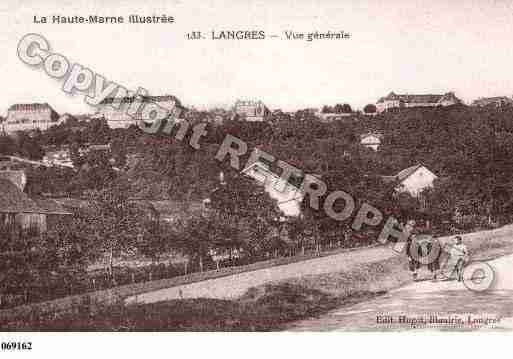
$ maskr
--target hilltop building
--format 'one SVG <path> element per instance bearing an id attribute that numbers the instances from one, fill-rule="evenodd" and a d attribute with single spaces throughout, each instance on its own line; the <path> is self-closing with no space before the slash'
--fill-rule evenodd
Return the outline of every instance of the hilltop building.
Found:
<path id="1" fill-rule="evenodd" d="M 130 115 L 127 111 L 132 103 L 136 102 L 147 103 L 154 103 L 170 111 L 176 111 L 177 108 L 181 108 L 180 101 L 175 96 L 169 95 L 165 95 L 163 96 L 142 96 L 138 97 L 134 96 L 128 97 L 106 97 L 100 104 L 98 110 L 93 117 L 94 118 L 107 120 L 107 124 L 112 128 L 127 128 L 132 125 L 137 125 L 137 122 L 143 118 L 141 112 L 145 106 L 139 104 L 139 110 L 134 116 Z"/>
<path id="2" fill-rule="evenodd" d="M 342 121 L 354 116 L 354 113 L 319 113 L 318 115 L 319 119 L 323 122 Z"/>
<path id="3" fill-rule="evenodd" d="M 497 97 L 480 98 L 472 102 L 472 106 L 479 107 L 485 107 L 490 106 L 501 107 L 509 105 L 513 105 L 513 99 L 510 98 L 505 96 L 500 96 L 498 97 Z"/>
<path id="4" fill-rule="evenodd" d="M 392 109 L 419 107 L 432 107 L 443 106 L 441 107 L 449 106 L 461 103 L 461 100 L 457 98 L 453 92 L 449 92 L 444 94 L 422 94 L 418 95 L 404 94 L 399 95 L 392 92 L 384 97 L 380 98 L 376 104 L 377 112 L 380 113 Z"/>
<path id="5" fill-rule="evenodd" d="M 50 127 L 59 123 L 59 116 L 57 112 L 53 110 L 51 106 L 46 103 L 42 104 L 36 103 L 30 104 L 16 104 L 9 107 L 6 120 L 2 124 L 2 131 L 6 133 L 11 133 L 19 131 L 47 130 Z"/>
<path id="6" fill-rule="evenodd" d="M 263 121 L 269 119 L 271 115 L 271 113 L 267 107 L 260 101 L 244 101 L 238 100 L 234 106 L 234 113 L 244 120 L 253 122 L 258 121 Z"/>

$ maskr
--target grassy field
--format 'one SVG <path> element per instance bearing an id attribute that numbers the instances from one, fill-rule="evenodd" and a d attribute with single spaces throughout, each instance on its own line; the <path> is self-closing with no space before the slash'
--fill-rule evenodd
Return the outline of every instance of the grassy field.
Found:
<path id="1" fill-rule="evenodd" d="M 2 329 L 17 330 L 38 330 L 59 331 L 63 330 L 94 331 L 155 331 L 159 330 L 172 331 L 266 331 L 283 329 L 292 322 L 318 316 L 336 308 L 367 300 L 383 294 L 390 290 L 411 282 L 411 276 L 407 269 L 406 257 L 397 255 L 386 260 L 362 264 L 344 272 L 305 276 L 251 288 L 241 297 L 235 300 L 223 300 L 206 298 L 173 300 L 151 304 L 143 304 L 126 306 L 122 304 L 102 305 L 91 302 L 77 303 L 71 312 L 49 315 L 40 315 L 33 313 L 30 320 L 14 323 Z M 513 240 L 509 232 L 499 233 L 488 236 L 470 235 L 465 240 L 475 259 L 486 260 L 513 253 Z"/>

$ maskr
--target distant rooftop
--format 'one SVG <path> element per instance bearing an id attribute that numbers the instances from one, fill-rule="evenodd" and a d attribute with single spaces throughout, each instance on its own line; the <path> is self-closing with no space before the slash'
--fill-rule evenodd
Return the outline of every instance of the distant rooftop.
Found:
<path id="1" fill-rule="evenodd" d="M 497 96 L 495 97 L 485 97 L 477 99 L 472 102 L 472 105 L 477 106 L 485 106 L 491 104 L 513 104 L 513 99 L 505 96 Z"/>
<path id="2" fill-rule="evenodd" d="M 244 105 L 248 106 L 257 105 L 263 105 L 263 102 L 260 100 L 237 100 L 236 103 L 236 105 L 244 106 Z"/>
<path id="3" fill-rule="evenodd" d="M 405 103 L 436 103 L 440 102 L 444 100 L 455 100 L 459 101 L 459 100 L 452 91 L 444 94 L 396 94 L 392 92 L 386 96 L 379 99 L 377 103 L 381 103 L 385 101 L 401 101 Z"/>
<path id="4" fill-rule="evenodd" d="M 376 137 L 381 140 L 384 137 L 383 134 L 375 132 L 367 132 L 369 133 L 360 134 L 360 140 L 361 140 L 368 137 Z"/>
<path id="5" fill-rule="evenodd" d="M 101 104 L 124 103 L 132 103 L 137 100 L 137 101 L 148 102 L 166 102 L 173 101 L 180 105 L 179 99 L 174 96 L 170 95 L 164 95 L 162 96 L 138 96 L 116 97 L 108 97 L 103 100 Z"/>
<path id="6" fill-rule="evenodd" d="M 37 111 L 46 110 L 48 109 L 54 112 L 55 112 L 48 103 L 32 103 L 30 104 L 15 104 L 10 106 L 8 110 L 11 111 Z"/>

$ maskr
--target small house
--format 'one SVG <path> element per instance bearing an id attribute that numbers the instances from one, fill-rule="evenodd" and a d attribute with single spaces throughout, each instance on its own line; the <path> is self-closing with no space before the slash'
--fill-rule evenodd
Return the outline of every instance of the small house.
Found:
<path id="1" fill-rule="evenodd" d="M 0 178 L 0 223 L 5 226 L 13 230 L 34 230 L 38 233 L 44 233 L 61 218 L 71 214 L 55 202 L 47 199 L 32 199 L 26 194 L 14 183 L 4 178 Z"/>
<path id="2" fill-rule="evenodd" d="M 422 164 L 418 164 L 402 170 L 393 176 L 383 176 L 382 178 L 387 182 L 397 182 L 396 191 L 399 192 L 404 192 L 408 193 L 414 197 L 419 197 L 420 193 L 425 189 L 433 186 L 434 180 L 438 178 L 435 174 Z"/>
<path id="3" fill-rule="evenodd" d="M 360 144 L 365 147 L 372 149 L 376 152 L 378 150 L 382 140 L 382 135 L 373 133 L 368 133 L 360 136 Z"/>
<path id="4" fill-rule="evenodd" d="M 300 188 L 286 181 L 271 171 L 265 164 L 257 161 L 246 168 L 241 172 L 245 175 L 255 180 L 264 186 L 265 190 L 271 198 L 277 201 L 278 208 L 282 211 L 285 216 L 292 217 L 296 217 L 301 215 L 301 205 L 304 195 Z"/>

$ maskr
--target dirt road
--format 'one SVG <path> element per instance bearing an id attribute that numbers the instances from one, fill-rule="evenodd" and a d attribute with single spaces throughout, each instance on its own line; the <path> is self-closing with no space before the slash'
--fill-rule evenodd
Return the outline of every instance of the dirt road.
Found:
<path id="1" fill-rule="evenodd" d="M 339 309 L 317 318 L 294 323 L 288 330 L 295 331 L 394 331 L 417 330 L 456 330 L 461 331 L 484 330 L 513 330 L 513 254 L 488 262 L 495 271 L 495 281 L 490 290 L 485 292 L 476 292 L 468 290 L 463 282 L 451 281 L 443 281 L 437 282 L 427 278 L 427 273 L 423 273 L 424 280 L 416 282 L 401 288 L 391 291 L 386 295 L 370 301 Z"/>
<path id="2" fill-rule="evenodd" d="M 127 298 L 125 303 L 150 303 L 173 299 L 188 298 L 199 298 L 236 299 L 245 293 L 249 288 L 259 286 L 271 282 L 278 282 L 285 279 L 303 277 L 301 276 L 347 271 L 362 263 L 377 262 L 399 255 L 387 247 L 380 246 L 372 248 L 355 250 L 337 254 L 279 266 L 242 273 L 164 289 Z"/>
<path id="3" fill-rule="evenodd" d="M 202 297 L 224 299 L 236 299 L 245 293 L 249 288 L 259 286 L 271 282 L 277 282 L 291 278 L 299 278 L 306 275 L 313 275 L 349 271 L 359 264 L 377 262 L 399 255 L 385 245 L 372 248 L 358 249 L 342 253 L 269 268 L 246 272 L 184 285 L 176 286 L 132 296 L 126 298 L 126 303 L 151 303 L 173 299 L 188 298 L 198 298 Z M 491 238 L 496 240 L 513 237 L 513 224 L 495 230 L 475 232 L 464 236 L 465 241 L 477 240 L 481 241 Z M 446 240 L 448 236 L 439 240 Z M 508 272 L 513 273 L 513 269 Z"/>

